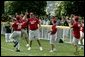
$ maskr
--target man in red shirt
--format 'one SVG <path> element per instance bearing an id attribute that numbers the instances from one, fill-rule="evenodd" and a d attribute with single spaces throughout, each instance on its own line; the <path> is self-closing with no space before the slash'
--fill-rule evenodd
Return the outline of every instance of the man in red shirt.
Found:
<path id="1" fill-rule="evenodd" d="M 38 17 L 37 19 L 33 13 L 30 13 L 30 19 L 29 17 L 27 24 L 28 22 L 29 34 L 29 43 L 30 41 L 28 50 L 32 49 L 31 48 L 32 42 L 32 40 L 37 39 L 37 41 L 39 45 L 41 52 L 43 50 L 40 43 L 39 38 L 39 31 L 40 23 Z"/>
<path id="2" fill-rule="evenodd" d="M 74 22 L 72 27 L 73 29 L 73 43 L 76 49 L 76 53 L 78 53 L 78 44 L 80 37 L 80 25 L 78 21 L 79 17 L 78 16 L 74 16 Z"/>
<path id="3" fill-rule="evenodd" d="M 51 52 L 55 51 L 55 45 L 54 45 L 57 37 L 56 34 L 57 34 L 56 21 L 53 21 L 52 24 L 53 24 L 51 28 L 51 29 L 50 33 L 51 31 L 50 36 L 50 43 L 52 47 L 53 48 L 49 51 Z"/>
<path id="4" fill-rule="evenodd" d="M 20 19 L 20 16 L 17 16 L 16 18 L 16 22 L 15 20 L 14 23 L 12 25 L 13 30 L 14 30 L 12 34 L 11 33 L 10 38 L 13 38 L 13 41 L 15 45 L 13 46 L 16 47 L 16 52 L 20 52 L 19 47 L 20 49 L 20 43 L 21 33 L 22 23 Z"/>
<path id="5" fill-rule="evenodd" d="M 26 26 L 28 26 L 26 22 L 27 22 L 26 18 L 27 20 L 27 14 L 26 12 L 24 16 L 21 15 L 22 19 L 21 17 L 22 25 L 21 35 L 22 34 L 23 34 L 27 43 L 26 47 L 27 46 L 28 47 L 29 46 L 28 39 L 27 29 L 28 27 Z"/>

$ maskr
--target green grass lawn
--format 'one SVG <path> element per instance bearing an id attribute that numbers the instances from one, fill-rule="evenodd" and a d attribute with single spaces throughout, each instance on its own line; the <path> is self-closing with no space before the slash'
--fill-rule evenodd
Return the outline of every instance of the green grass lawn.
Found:
<path id="1" fill-rule="evenodd" d="M 1 36 L 1 56 L 84 56 L 84 50 L 80 50 L 79 54 L 77 55 L 74 54 L 75 50 L 73 46 L 73 45 L 65 43 L 56 43 L 56 47 L 57 51 L 53 52 L 54 53 L 49 52 L 51 48 L 50 44 L 49 46 L 49 41 L 45 40 L 40 40 L 41 43 L 44 50 L 42 51 L 39 50 L 39 47 L 37 42 L 35 41 L 33 41 L 32 49 L 29 51 L 28 52 L 26 45 L 25 47 L 26 43 L 26 42 L 24 38 L 21 38 L 21 40 L 20 45 L 21 43 L 20 48 L 21 52 L 17 52 L 14 50 L 17 50 L 13 47 L 13 43 L 6 43 L 5 40 L 4 36 Z"/>

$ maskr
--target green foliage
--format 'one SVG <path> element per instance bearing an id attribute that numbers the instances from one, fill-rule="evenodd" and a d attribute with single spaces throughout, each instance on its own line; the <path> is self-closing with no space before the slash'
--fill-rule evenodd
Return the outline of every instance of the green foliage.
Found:
<path id="1" fill-rule="evenodd" d="M 56 15 L 59 16 L 65 15 L 63 16 L 68 15 L 68 16 L 72 14 L 83 16 L 84 16 L 84 12 L 83 14 L 84 8 L 84 1 L 62 1 L 58 7 L 57 11 L 56 9 Z"/>
<path id="2" fill-rule="evenodd" d="M 5 22 L 10 21 L 11 21 L 12 17 L 11 19 L 10 15 L 6 14 L 2 14 L 1 19 L 1 21 Z"/>
<path id="3" fill-rule="evenodd" d="M 8 10 L 4 13 L 15 14 L 16 12 L 21 13 L 21 11 L 24 12 L 27 10 L 29 12 L 35 12 L 39 15 L 45 15 L 45 11 L 44 11 L 47 4 L 46 1 L 6 1 L 9 2 L 5 4 L 5 9 Z M 7 6 L 7 7 L 6 8 L 6 6 Z"/>

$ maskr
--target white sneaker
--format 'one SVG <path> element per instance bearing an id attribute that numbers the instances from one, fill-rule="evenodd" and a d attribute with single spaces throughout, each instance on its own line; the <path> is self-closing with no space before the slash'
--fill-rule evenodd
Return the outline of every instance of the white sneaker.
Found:
<path id="1" fill-rule="evenodd" d="M 25 46 L 28 47 L 30 45 L 28 44 Z"/>
<path id="2" fill-rule="evenodd" d="M 31 47 L 30 47 L 26 50 L 31 50 Z"/>
<path id="3" fill-rule="evenodd" d="M 55 47 L 53 50 L 54 51 L 56 51 Z"/>
<path id="4" fill-rule="evenodd" d="M 50 52 L 53 52 L 53 50 L 50 50 Z"/>
<path id="5" fill-rule="evenodd" d="M 41 46 L 40 49 L 41 52 L 43 50 Z"/>
<path id="6" fill-rule="evenodd" d="M 82 46 L 80 46 L 79 50 L 84 49 L 84 47 Z"/>

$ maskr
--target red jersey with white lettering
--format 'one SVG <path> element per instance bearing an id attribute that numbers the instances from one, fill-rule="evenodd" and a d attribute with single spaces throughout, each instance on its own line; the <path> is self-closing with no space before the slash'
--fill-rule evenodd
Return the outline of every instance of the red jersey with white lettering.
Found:
<path id="1" fill-rule="evenodd" d="M 19 21 L 15 21 L 12 26 L 15 32 L 16 31 L 21 31 L 22 25 L 22 24 L 21 20 L 17 20 Z"/>
<path id="2" fill-rule="evenodd" d="M 38 29 L 38 24 L 40 23 L 39 20 L 40 19 L 34 18 L 29 18 L 28 21 L 29 25 L 28 26 L 30 30 L 34 30 Z"/>
<path id="3" fill-rule="evenodd" d="M 51 30 L 52 28 L 51 35 L 52 35 L 56 33 L 57 31 L 56 25 L 52 25 Z"/>
<path id="4" fill-rule="evenodd" d="M 73 25 L 72 29 L 73 27 L 73 36 L 78 39 L 80 38 L 80 24 L 78 22 L 74 22 Z"/>

